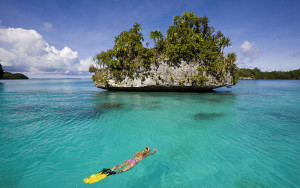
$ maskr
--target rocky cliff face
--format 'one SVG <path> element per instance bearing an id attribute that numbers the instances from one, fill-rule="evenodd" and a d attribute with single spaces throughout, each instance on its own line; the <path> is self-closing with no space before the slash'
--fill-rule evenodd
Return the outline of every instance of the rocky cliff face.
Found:
<path id="1" fill-rule="evenodd" d="M 224 68 L 215 74 L 215 76 L 204 68 L 202 65 L 197 62 L 187 62 L 183 61 L 177 66 L 171 66 L 166 62 L 161 61 L 157 64 L 152 64 L 149 70 L 141 69 L 136 71 L 132 78 L 127 76 L 120 80 L 116 79 L 108 70 L 105 74 L 105 77 L 99 77 L 102 79 L 95 80 L 95 86 L 99 88 L 111 90 L 136 91 L 207 91 L 211 90 L 215 88 L 226 86 L 230 86 L 234 85 L 232 71 Z"/>

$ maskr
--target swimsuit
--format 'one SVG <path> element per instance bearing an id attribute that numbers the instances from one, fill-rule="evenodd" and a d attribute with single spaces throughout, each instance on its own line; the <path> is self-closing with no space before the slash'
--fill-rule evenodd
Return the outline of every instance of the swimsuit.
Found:
<path id="1" fill-rule="evenodd" d="M 128 162 L 128 164 L 135 163 L 137 164 L 139 162 L 137 161 L 136 160 L 132 158 L 133 159 L 129 159 Z"/>

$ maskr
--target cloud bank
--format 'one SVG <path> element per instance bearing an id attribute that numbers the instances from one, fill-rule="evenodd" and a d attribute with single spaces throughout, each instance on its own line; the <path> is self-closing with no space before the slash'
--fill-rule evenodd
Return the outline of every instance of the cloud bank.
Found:
<path id="1" fill-rule="evenodd" d="M 43 73 L 69 75 L 88 75 L 88 69 L 89 65 L 91 65 L 93 61 L 91 57 L 84 59 L 79 59 L 78 52 L 74 51 L 70 48 L 66 46 L 61 50 L 56 49 L 54 46 L 50 46 L 43 38 L 39 33 L 34 30 L 28 30 L 20 28 L 0 28 L 0 62 L 5 70 L 13 72 L 27 72 L 31 74 L 41 74 Z"/>

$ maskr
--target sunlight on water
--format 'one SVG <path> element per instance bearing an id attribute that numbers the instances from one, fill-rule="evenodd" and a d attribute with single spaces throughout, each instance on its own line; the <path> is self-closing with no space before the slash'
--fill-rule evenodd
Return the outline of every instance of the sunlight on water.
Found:
<path id="1" fill-rule="evenodd" d="M 91 81 L 82 79 L 58 79 L 56 80 L 33 80 L 1 81 L 0 90 L 1 117 L 0 142 L 1 155 L 0 168 L 0 187 L 85 187 L 83 179 L 98 172 L 103 168 L 109 168 L 134 156 L 134 152 L 139 151 L 148 146 L 158 148 L 158 152 L 144 160 L 128 172 L 112 176 L 89 186 L 94 187 L 241 187 L 300 187 L 300 165 L 300 82 L 296 80 L 244 80 L 230 89 L 222 88 L 210 93 L 110 92 L 95 88 Z"/>

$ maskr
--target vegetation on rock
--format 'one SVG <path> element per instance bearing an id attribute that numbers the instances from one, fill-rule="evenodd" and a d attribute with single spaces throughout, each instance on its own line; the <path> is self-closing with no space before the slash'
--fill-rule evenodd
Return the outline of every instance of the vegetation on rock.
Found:
<path id="1" fill-rule="evenodd" d="M 228 37 L 223 35 L 221 31 L 215 32 L 214 27 L 208 25 L 209 20 L 206 16 L 200 17 L 192 12 L 185 12 L 180 16 L 175 16 L 173 20 L 173 25 L 169 26 L 165 36 L 158 30 L 150 32 L 150 38 L 154 40 L 154 48 L 148 48 L 149 44 L 147 41 L 145 48 L 142 43 L 144 40 L 140 23 L 135 23 L 132 28 L 127 31 L 123 31 L 120 35 L 115 38 L 113 49 L 101 52 L 94 57 L 95 64 L 89 68 L 90 73 L 95 73 L 92 78 L 95 81 L 107 81 L 108 74 L 111 73 L 115 80 L 121 81 L 126 77 L 134 78 L 135 73 L 139 70 L 148 70 L 152 64 L 157 64 L 162 61 L 168 62 L 169 66 L 179 66 L 182 61 L 191 62 L 198 62 L 201 67 L 200 73 L 189 78 L 193 83 L 198 85 L 208 80 L 206 76 L 208 74 L 212 75 L 219 80 L 222 80 L 226 71 L 236 72 L 236 66 L 234 63 L 237 57 L 235 53 L 231 53 L 226 56 L 224 53 L 224 48 L 231 46 L 231 41 Z M 237 83 L 236 75 L 233 75 L 233 84 Z"/>

